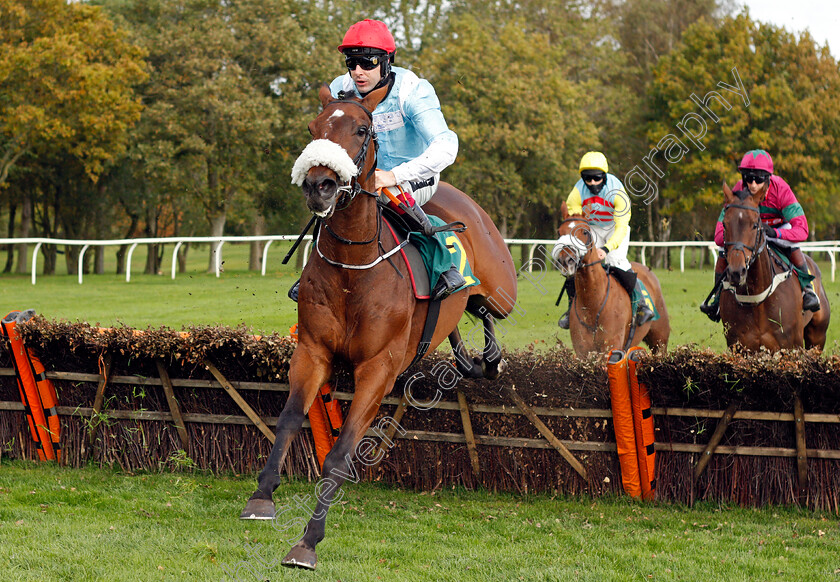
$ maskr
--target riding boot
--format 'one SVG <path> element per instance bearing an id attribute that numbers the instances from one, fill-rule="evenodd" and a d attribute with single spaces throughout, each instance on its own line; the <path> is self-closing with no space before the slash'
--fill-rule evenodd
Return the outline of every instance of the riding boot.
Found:
<path id="1" fill-rule="evenodd" d="M 298 298 L 300 282 L 299 278 L 288 291 L 288 297 L 294 301 L 294 302 L 298 302 Z"/>
<path id="2" fill-rule="evenodd" d="M 570 327 L 570 313 L 575 294 L 574 277 L 567 277 L 563 286 L 568 298 L 568 308 L 558 321 L 558 325 L 561 329 L 568 330 Z"/>
<path id="3" fill-rule="evenodd" d="M 453 265 L 450 269 L 440 275 L 436 284 L 431 293 L 431 300 L 436 301 L 444 299 L 467 283 L 457 267 Z M 435 234 L 430 220 L 419 204 L 415 204 L 407 209 L 405 216 L 409 216 L 416 221 L 424 235 L 430 237 L 434 238 Z"/>
<path id="4" fill-rule="evenodd" d="M 642 293 L 641 286 L 636 273 L 632 270 L 625 270 L 612 266 L 609 271 L 619 282 L 629 295 L 632 304 L 634 296 L 637 298 L 637 304 L 635 316 L 635 325 L 639 326 L 650 321 L 655 315 L 646 302 Z"/>
<path id="5" fill-rule="evenodd" d="M 431 293 L 431 300 L 436 301 L 444 299 L 463 286 L 467 283 L 457 267 L 452 266 L 449 270 L 441 274 L 438 279 L 437 283 Z"/>
<path id="6" fill-rule="evenodd" d="M 724 256 L 720 255 L 717 260 L 714 271 L 715 275 L 713 288 L 705 300 L 699 307 L 702 313 L 706 314 L 712 321 L 716 323 L 720 321 L 720 312 L 719 307 L 721 287 L 725 272 L 728 265 Z"/>
<path id="7" fill-rule="evenodd" d="M 636 326 L 641 326 L 650 321 L 655 317 L 655 313 L 650 307 L 644 297 L 641 286 L 641 283 L 637 277 L 636 279 L 634 292 L 638 298 L 638 302 L 636 316 Z"/>
<path id="8" fill-rule="evenodd" d="M 419 204 L 414 203 L 411 207 L 406 205 L 407 212 L 403 216 L 407 218 L 410 222 L 414 222 L 419 231 L 423 233 L 426 236 L 431 237 L 435 236 L 435 231 L 428 216 Z"/>
<path id="9" fill-rule="evenodd" d="M 820 309 L 820 304 L 819 299 L 814 291 L 812 282 L 809 282 L 803 286 L 802 298 L 803 304 L 803 311 L 810 311 L 815 312 Z M 796 248 L 791 250 L 790 258 L 795 267 L 801 272 L 808 273 L 808 267 L 801 249 Z"/>

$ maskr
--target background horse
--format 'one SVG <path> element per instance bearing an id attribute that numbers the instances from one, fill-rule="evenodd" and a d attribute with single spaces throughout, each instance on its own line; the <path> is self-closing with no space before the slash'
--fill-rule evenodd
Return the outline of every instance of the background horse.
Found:
<path id="1" fill-rule="evenodd" d="M 669 318 L 658 280 L 651 270 L 637 262 L 631 262 L 634 271 L 647 289 L 660 315 L 659 319 L 635 328 L 631 333 L 631 322 L 634 315 L 631 311 L 631 298 L 615 277 L 608 276 L 597 255 L 594 238 L 584 217 L 580 215 L 570 215 L 564 201 L 561 206 L 563 221 L 558 230 L 560 236 L 571 235 L 571 243 L 563 247 L 556 259 L 564 276 L 573 276 L 575 283 L 575 296 L 572 302 L 569 319 L 572 344 L 579 357 L 594 352 L 608 353 L 615 349 L 625 349 L 639 344 L 643 340 L 652 350 L 666 350 L 670 332 Z"/>
<path id="2" fill-rule="evenodd" d="M 376 157 L 372 113 L 388 89 L 375 90 L 363 99 L 334 100 L 326 85 L 318 93 L 324 110 L 308 125 L 314 140 L 304 151 L 295 166 L 292 179 L 300 164 L 302 187 L 308 208 L 319 218 L 315 251 L 302 272 L 299 294 L 299 342 L 290 362 L 288 400 L 278 419 L 275 444 L 258 481 L 258 486 L 240 517 L 244 519 L 271 519 L 276 515 L 271 493 L 280 485 L 280 470 L 290 445 L 318 391 L 332 376 L 335 363 L 345 362 L 353 372 L 355 394 L 338 440 L 326 458 L 318 488 L 317 505 L 303 536 L 283 560 L 283 565 L 316 568 L 316 544 L 323 538 L 327 511 L 339 486 L 354 473 L 354 459 L 370 465 L 378 443 L 365 435 L 378 411 L 383 397 L 390 393 L 398 376 L 409 366 L 417 352 L 430 302 L 415 300 L 407 270 L 398 253 L 385 258 L 397 245 L 384 226 L 372 186 Z M 453 236 L 449 243 L 461 245 L 480 284 L 452 294 L 440 303 L 439 317 L 430 345 L 432 349 L 448 337 L 456 353 L 456 366 L 463 375 L 494 378 L 499 372 L 501 354 L 495 340 L 493 318 L 504 318 L 512 311 L 516 298 L 516 270 L 506 245 L 488 215 L 468 196 L 443 182 L 425 209 L 448 222 L 461 221 L 468 227 L 456 241 Z M 483 322 L 484 356 L 473 360 L 466 355 L 456 327 L 465 309 Z"/>
<path id="3" fill-rule="evenodd" d="M 798 278 L 771 253 L 762 229 L 759 205 L 764 199 L 766 190 L 754 196 L 747 188 L 734 194 L 724 182 L 724 251 L 728 265 L 724 280 L 734 287 L 733 291 L 721 290 L 720 312 L 727 344 L 730 348 L 738 344 L 749 350 L 757 350 L 762 346 L 772 350 L 789 348 L 814 347 L 824 348 L 830 317 L 830 308 L 821 279 L 821 272 L 813 260 L 806 255 L 806 260 L 811 274 L 815 276 L 813 287 L 820 300 L 820 310 L 815 312 L 802 312 L 802 291 Z"/>

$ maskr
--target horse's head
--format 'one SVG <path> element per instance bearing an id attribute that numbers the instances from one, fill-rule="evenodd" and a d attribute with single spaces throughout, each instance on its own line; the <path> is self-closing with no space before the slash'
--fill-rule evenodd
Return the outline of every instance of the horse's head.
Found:
<path id="1" fill-rule="evenodd" d="M 723 187 L 724 193 L 724 213 L 723 217 L 724 239 L 724 250 L 728 264 L 727 275 L 729 281 L 735 285 L 741 285 L 746 281 L 747 271 L 765 246 L 765 240 L 761 226 L 760 212 L 759 205 L 763 200 L 766 193 L 766 189 L 753 194 L 747 189 L 733 192 L 724 181 Z"/>
<path id="2" fill-rule="evenodd" d="M 327 85 L 323 85 L 319 93 L 323 111 L 308 125 L 313 140 L 304 150 L 295 163 L 292 173 L 292 182 L 302 187 L 307 205 L 311 212 L 322 218 L 329 218 L 335 210 L 342 194 L 351 197 L 367 186 L 373 175 L 376 157 L 376 136 L 373 127 L 372 111 L 387 94 L 387 88 L 376 89 L 362 99 L 350 97 L 342 99 L 333 98 Z"/>
<path id="3" fill-rule="evenodd" d="M 561 214 L 563 219 L 558 230 L 559 238 L 552 251 L 552 256 L 556 262 L 562 274 L 567 277 L 574 276 L 577 270 L 583 263 L 584 258 L 593 248 L 594 238 L 590 230 L 589 224 L 582 215 L 569 215 L 567 205 L 564 201 L 561 205 Z"/>

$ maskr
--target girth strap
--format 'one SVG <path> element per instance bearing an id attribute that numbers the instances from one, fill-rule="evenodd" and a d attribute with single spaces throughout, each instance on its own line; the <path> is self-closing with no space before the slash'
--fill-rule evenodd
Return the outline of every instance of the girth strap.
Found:
<path id="1" fill-rule="evenodd" d="M 429 307 L 420 342 L 418 345 L 417 352 L 409 366 L 400 374 L 400 378 L 409 370 L 426 354 L 430 347 L 433 334 L 436 328 L 440 310 L 441 300 L 430 300 Z"/>

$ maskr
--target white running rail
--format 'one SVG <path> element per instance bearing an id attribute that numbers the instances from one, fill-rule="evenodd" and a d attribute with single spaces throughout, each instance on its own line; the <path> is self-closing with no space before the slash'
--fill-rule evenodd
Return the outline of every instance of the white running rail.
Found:
<path id="1" fill-rule="evenodd" d="M 266 243 L 263 248 L 261 274 L 265 276 L 268 250 L 274 241 L 295 241 L 299 235 L 264 235 L 260 236 L 185 237 L 142 238 L 115 240 L 79 240 L 40 238 L 14 238 L 0 239 L 0 245 L 34 244 L 31 262 L 31 283 L 36 284 L 37 261 L 40 248 L 45 244 L 73 246 L 81 246 L 78 261 L 78 281 L 80 285 L 83 281 L 84 255 L 91 246 L 116 246 L 129 245 L 125 263 L 126 282 L 130 282 L 132 254 L 139 244 L 175 244 L 172 255 L 171 278 L 176 278 L 178 252 L 184 243 L 215 243 L 214 262 L 215 277 L 219 277 L 221 273 L 221 248 L 227 242 L 241 243 L 245 242 L 262 241 Z M 637 241 L 629 243 L 631 247 L 640 247 L 640 262 L 646 266 L 646 252 L 648 248 L 665 247 L 680 247 L 680 271 L 685 272 L 685 252 L 688 247 L 704 248 L 708 250 L 714 263 L 719 249 L 713 242 L 701 241 L 674 241 L 662 242 Z M 509 246 L 528 245 L 528 270 L 531 271 L 535 262 L 542 261 L 546 265 L 550 260 L 550 251 L 556 241 L 552 239 L 504 239 Z M 836 264 L 835 253 L 840 251 L 840 240 L 801 243 L 801 247 L 808 252 L 826 252 L 831 263 L 831 281 L 835 280 Z M 303 263 L 306 263 L 310 250 L 311 234 L 304 237 L 306 244 L 302 245 Z M 534 258 L 539 248 L 541 256 Z"/>

